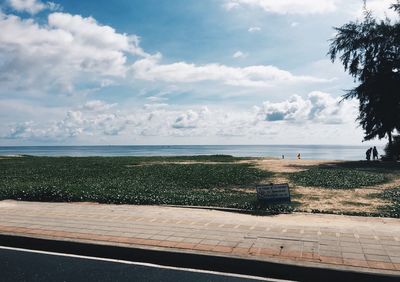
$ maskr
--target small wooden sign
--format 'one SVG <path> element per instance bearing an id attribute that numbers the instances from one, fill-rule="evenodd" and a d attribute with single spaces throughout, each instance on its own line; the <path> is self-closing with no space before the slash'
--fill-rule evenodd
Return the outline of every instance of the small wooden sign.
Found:
<path id="1" fill-rule="evenodd" d="M 266 184 L 258 185 L 256 186 L 257 198 L 259 201 L 272 202 L 289 202 L 291 201 L 290 196 L 290 192 L 289 187 L 287 183 L 283 184 Z"/>

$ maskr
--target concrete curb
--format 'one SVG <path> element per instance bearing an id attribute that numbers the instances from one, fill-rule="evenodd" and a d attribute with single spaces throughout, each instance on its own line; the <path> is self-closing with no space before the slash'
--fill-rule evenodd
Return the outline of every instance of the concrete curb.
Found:
<path id="1" fill-rule="evenodd" d="M 34 250 L 63 253 L 104 258 L 157 264 L 167 266 L 179 267 L 214 271 L 288 280 L 303 281 L 369 281 L 373 282 L 386 281 L 399 281 L 399 275 L 380 274 L 360 272 L 349 270 L 304 266 L 258 260 L 246 258 L 237 258 L 207 254 L 181 252 L 174 250 L 147 249 L 134 247 L 116 246 L 98 244 L 28 237 L 21 236 L 0 234 L 0 245 L 9 247 L 22 248 Z"/>

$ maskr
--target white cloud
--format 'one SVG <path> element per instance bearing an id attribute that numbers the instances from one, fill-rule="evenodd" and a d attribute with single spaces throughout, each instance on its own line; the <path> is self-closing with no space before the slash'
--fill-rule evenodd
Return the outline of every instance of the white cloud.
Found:
<path id="1" fill-rule="evenodd" d="M 116 106 L 117 105 L 116 103 L 112 104 L 107 104 L 106 102 L 98 100 L 94 100 L 86 102 L 82 108 L 86 110 L 95 111 L 103 111 L 108 110 Z"/>
<path id="2" fill-rule="evenodd" d="M 38 0 L 8 0 L 8 4 L 14 9 L 17 11 L 22 12 L 27 12 L 31 14 L 35 14 L 45 9 L 46 5 L 40 1 Z"/>
<path id="3" fill-rule="evenodd" d="M 182 113 L 178 115 L 172 125 L 173 128 L 180 129 L 187 129 L 194 128 L 203 127 L 207 125 L 207 123 L 203 123 L 209 118 L 210 118 L 211 113 L 207 107 L 203 107 L 200 111 L 189 110 Z"/>
<path id="4" fill-rule="evenodd" d="M 39 0 L 8 0 L 8 5 L 15 10 L 19 12 L 26 12 L 33 15 L 37 13 L 46 9 L 48 9 L 52 11 L 57 11 L 62 9 L 61 5 L 57 4 L 53 2 L 48 2 L 44 3 Z"/>
<path id="5" fill-rule="evenodd" d="M 239 3 L 234 2 L 230 1 L 225 3 L 224 2 L 223 6 L 227 11 L 228 9 L 228 11 L 236 8 L 239 7 Z"/>
<path id="6" fill-rule="evenodd" d="M 267 87 L 279 83 L 295 83 L 304 82 L 313 83 L 328 82 L 330 80 L 307 76 L 296 76 L 289 72 L 270 65 L 263 65 L 243 67 L 231 67 L 219 64 L 213 64 L 197 65 L 184 62 L 180 62 L 169 64 L 160 64 L 161 56 L 159 53 L 158 55 L 146 57 L 137 61 L 133 64 L 132 69 L 135 78 L 138 79 L 153 81 L 176 82 L 186 83 L 190 82 L 211 81 L 221 82 L 226 85 L 250 87 Z"/>
<path id="7" fill-rule="evenodd" d="M 261 31 L 261 28 L 257 26 L 252 26 L 254 27 L 250 27 L 248 30 L 248 32 L 252 33 Z"/>
<path id="8" fill-rule="evenodd" d="M 356 113 L 356 105 L 355 101 L 344 101 L 339 104 L 340 98 L 334 98 L 330 95 L 323 92 L 315 91 L 308 94 L 307 98 L 303 99 L 301 96 L 295 95 L 285 101 L 277 103 L 273 103 L 268 101 L 264 103 L 258 114 L 261 118 L 271 122 L 283 121 L 301 123 L 308 121 L 327 124 L 336 124 L 345 123 L 355 119 Z"/>
<path id="9" fill-rule="evenodd" d="M 131 36 L 116 32 L 112 27 L 98 24 L 92 17 L 85 18 L 80 16 L 57 12 L 48 15 L 48 24 L 39 24 L 31 19 L 23 19 L 17 16 L 0 14 L 0 58 L 2 62 L 0 66 L 0 79 L 3 83 L 0 87 L 9 90 L 24 90 L 72 92 L 76 84 L 80 82 L 89 83 L 95 83 L 102 86 L 106 80 L 110 84 L 110 79 L 121 78 L 125 77 L 127 70 L 127 55 L 146 56 L 145 52 L 139 47 L 139 40 L 137 36 Z"/>
<path id="10" fill-rule="evenodd" d="M 236 51 L 232 56 L 234 58 L 244 58 L 248 57 L 248 53 L 244 53 L 240 51 Z"/>
<path id="11" fill-rule="evenodd" d="M 46 4 L 47 8 L 51 11 L 62 11 L 63 9 L 63 7 L 61 5 L 54 2 L 46 2 Z"/>
<path id="12" fill-rule="evenodd" d="M 30 140 L 43 140 L 61 142 L 72 140 L 97 140 L 110 137 L 120 136 L 121 140 L 132 140 L 133 138 L 146 137 L 158 138 L 163 137 L 210 137 L 214 138 L 260 136 L 274 136 L 290 134 L 304 130 L 300 135 L 301 136 L 317 132 L 321 133 L 320 140 L 324 140 L 323 129 L 341 123 L 340 128 L 345 128 L 349 125 L 353 125 L 357 110 L 356 103 L 349 101 L 339 104 L 337 99 L 326 93 L 316 91 L 311 93 L 305 98 L 295 95 L 288 100 L 276 103 L 267 101 L 260 106 L 240 110 L 220 107 L 211 109 L 205 106 L 181 107 L 172 106 L 165 104 L 149 104 L 139 107 L 124 109 L 117 109 L 115 104 L 108 104 L 103 101 L 89 101 L 82 107 L 67 110 L 64 117 L 58 120 L 49 119 L 45 122 L 30 121 L 11 124 L 8 132 L 2 137 L 7 139 Z"/>
<path id="13" fill-rule="evenodd" d="M 75 109 L 67 111 L 65 117 L 61 120 L 42 123 L 34 122 L 33 121 L 18 123 L 12 126 L 8 134 L 4 137 L 7 139 L 20 139 L 54 141 L 58 141 L 58 142 L 83 136 L 95 136 L 97 137 L 118 135 L 125 129 L 128 124 L 133 124 L 134 120 L 127 114 L 121 115 L 117 112 L 108 112 L 106 111 L 114 106 L 103 104 L 103 109 L 100 110 L 91 108 L 84 107 L 80 109 Z"/>
<path id="14" fill-rule="evenodd" d="M 153 102 L 160 102 L 168 100 L 168 98 L 160 96 L 150 96 L 146 98 L 148 101 Z"/>
<path id="15" fill-rule="evenodd" d="M 392 19 L 398 18 L 398 13 L 396 12 L 392 9 L 390 9 L 390 6 L 395 3 L 395 0 L 367 0 L 366 2 L 366 6 L 367 10 L 370 10 L 373 14 L 373 16 L 380 18 L 385 18 L 386 16 Z M 360 3 L 356 3 L 358 4 L 354 4 L 354 8 L 352 10 L 352 15 L 361 18 L 363 15 L 363 5 Z"/>
<path id="16" fill-rule="evenodd" d="M 338 0 L 300 0 L 302 1 L 296 0 L 229 0 L 225 2 L 224 7 L 228 10 L 242 6 L 247 6 L 256 8 L 260 8 L 267 12 L 282 14 L 318 14 L 331 12 L 337 10 L 337 4 Z"/>
<path id="17" fill-rule="evenodd" d="M 267 87 L 281 83 L 313 83 L 326 82 L 330 80 L 307 76 L 294 74 L 271 65 L 256 65 L 244 67 L 232 67 L 216 63 L 211 63 L 200 65 L 191 64 L 183 61 L 167 64 L 162 64 L 162 54 L 148 55 L 139 45 L 139 36 L 119 33 L 112 27 L 100 24 L 93 18 L 56 12 L 48 14 L 48 24 L 41 24 L 33 19 L 26 19 L 13 15 L 0 14 L 0 61 L 0 77 L 1 83 L 0 90 L 43 93 L 73 93 L 83 88 L 80 92 L 85 93 L 120 82 L 126 83 L 134 78 L 141 80 L 180 83 L 189 83 L 207 81 L 213 81 L 224 85 L 250 87 Z M 243 58 L 248 55 L 242 52 L 236 52 L 234 58 Z"/>

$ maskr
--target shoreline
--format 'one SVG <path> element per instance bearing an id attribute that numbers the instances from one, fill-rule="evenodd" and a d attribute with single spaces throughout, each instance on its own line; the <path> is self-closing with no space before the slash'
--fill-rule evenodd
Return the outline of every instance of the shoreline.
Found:
<path id="1" fill-rule="evenodd" d="M 125 146 L 117 146 L 24 146 L 4 147 L 0 146 L 0 156 L 13 155 L 55 156 L 70 156 L 83 157 L 108 156 L 112 157 L 125 156 L 140 157 L 161 156 L 165 157 L 182 156 L 230 155 L 237 157 L 260 157 L 281 159 L 283 154 L 286 159 L 295 159 L 300 152 L 302 159 L 313 160 L 361 160 L 365 158 L 365 152 L 368 146 L 352 145 L 165 145 L 161 146 L 157 145 L 139 146 L 141 145 Z M 378 147 L 378 151 L 382 153 L 382 147 Z"/>

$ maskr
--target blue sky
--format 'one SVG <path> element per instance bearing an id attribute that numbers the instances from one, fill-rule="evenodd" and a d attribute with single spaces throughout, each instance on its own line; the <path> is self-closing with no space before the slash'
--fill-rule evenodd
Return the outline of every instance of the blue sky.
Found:
<path id="1" fill-rule="evenodd" d="M 2 0 L 0 7 L 0 145 L 95 144 L 361 144 L 362 132 L 355 121 L 357 114 L 357 101 L 349 101 L 338 104 L 344 89 L 353 88 L 353 80 L 343 70 L 339 63 L 332 64 L 327 56 L 329 41 L 334 35 L 333 26 L 339 26 L 361 15 L 362 1 L 328 0 L 315 1 L 309 0 L 206 0 L 200 1 L 178 0 L 164 1 L 158 0 L 74 1 Z M 394 16 L 387 8 L 392 0 L 369 0 L 366 5 L 378 16 Z"/>

